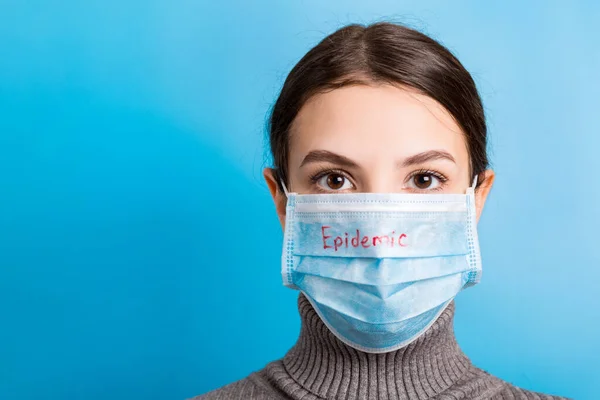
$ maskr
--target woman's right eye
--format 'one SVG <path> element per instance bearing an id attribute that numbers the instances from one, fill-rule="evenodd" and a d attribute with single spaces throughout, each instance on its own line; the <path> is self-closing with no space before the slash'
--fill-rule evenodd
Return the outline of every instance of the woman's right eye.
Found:
<path id="1" fill-rule="evenodd" d="M 352 183 L 342 174 L 338 173 L 329 173 L 319 178 L 316 182 L 320 188 L 329 191 L 338 191 L 350 189 L 354 187 Z"/>

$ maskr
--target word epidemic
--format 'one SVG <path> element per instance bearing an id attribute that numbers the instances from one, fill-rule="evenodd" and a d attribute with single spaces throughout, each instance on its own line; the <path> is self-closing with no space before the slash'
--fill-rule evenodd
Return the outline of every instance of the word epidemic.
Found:
<path id="1" fill-rule="evenodd" d="M 352 247 L 357 248 L 361 246 L 365 248 L 376 246 L 386 245 L 390 247 L 398 246 L 403 247 L 408 245 L 402 242 L 402 240 L 408 237 L 405 233 L 396 236 L 393 230 L 390 235 L 381 235 L 375 236 L 361 235 L 360 230 L 356 228 L 356 235 L 350 236 L 346 231 L 343 236 L 338 236 L 326 235 L 326 230 L 332 228 L 329 226 L 322 226 L 321 229 L 322 233 L 323 247 L 325 249 L 329 249 L 333 248 L 336 252 L 341 248 L 347 248 Z"/>

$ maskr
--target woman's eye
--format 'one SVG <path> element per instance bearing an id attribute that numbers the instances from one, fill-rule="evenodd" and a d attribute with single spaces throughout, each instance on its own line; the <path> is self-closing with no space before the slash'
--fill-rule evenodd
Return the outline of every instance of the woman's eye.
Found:
<path id="1" fill-rule="evenodd" d="M 414 175 L 411 178 L 409 182 L 409 187 L 415 189 L 424 190 L 428 190 L 435 189 L 439 187 L 441 183 L 440 179 L 434 175 L 430 173 L 419 173 Z"/>
<path id="2" fill-rule="evenodd" d="M 336 191 L 350 189 L 354 186 L 352 184 L 344 175 L 337 173 L 330 173 L 323 176 L 317 180 L 317 184 L 322 188 L 326 190 L 332 190 Z"/>

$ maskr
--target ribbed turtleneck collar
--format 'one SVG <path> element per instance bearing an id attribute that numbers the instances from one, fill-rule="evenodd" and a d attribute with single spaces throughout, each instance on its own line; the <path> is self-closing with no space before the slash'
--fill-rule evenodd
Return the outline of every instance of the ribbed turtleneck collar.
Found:
<path id="1" fill-rule="evenodd" d="M 301 332 L 297 342 L 284 358 L 284 367 L 293 379 L 307 390 L 320 397 L 328 399 L 427 399 L 435 396 L 454 384 L 468 369 L 471 365 L 469 360 L 460 349 L 455 339 L 453 330 L 454 302 L 449 305 L 427 332 L 406 347 L 392 352 L 380 354 L 371 354 L 356 350 L 342 342 L 329 331 L 305 296 L 300 294 L 298 303 L 301 319 Z"/>

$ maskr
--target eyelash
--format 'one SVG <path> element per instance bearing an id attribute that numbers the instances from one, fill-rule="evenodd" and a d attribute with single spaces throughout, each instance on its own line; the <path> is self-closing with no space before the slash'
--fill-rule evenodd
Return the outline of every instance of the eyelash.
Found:
<path id="1" fill-rule="evenodd" d="M 444 175 L 437 171 L 436 171 L 429 169 L 421 169 L 411 173 L 406 181 L 407 183 L 417 175 L 429 175 L 433 176 L 438 179 L 439 179 L 440 183 L 440 185 L 438 188 L 426 190 L 424 191 L 435 191 L 443 189 L 443 185 L 448 181 L 448 178 Z"/>
<path id="2" fill-rule="evenodd" d="M 310 181 L 317 191 L 325 193 L 330 193 L 330 191 L 325 190 L 321 188 L 317 185 L 318 180 L 327 175 L 334 173 L 339 174 L 352 181 L 351 175 L 341 170 L 337 169 L 330 169 L 326 168 L 318 171 L 309 177 Z"/>
<path id="3" fill-rule="evenodd" d="M 319 188 L 317 184 L 318 180 L 325 176 L 329 174 L 335 173 L 339 174 L 352 181 L 351 175 L 342 170 L 336 169 L 330 169 L 326 168 L 318 171 L 310 176 L 309 178 L 313 186 L 315 186 L 318 191 L 325 192 L 329 193 L 329 191 Z M 434 189 L 430 189 L 429 191 L 434 191 L 443 189 L 443 185 L 448 181 L 448 178 L 440 172 L 429 169 L 420 169 L 411 173 L 408 177 L 406 181 L 407 182 L 414 178 L 417 175 L 421 174 L 434 176 L 435 178 L 439 179 L 440 183 L 441 183 L 439 187 Z"/>

